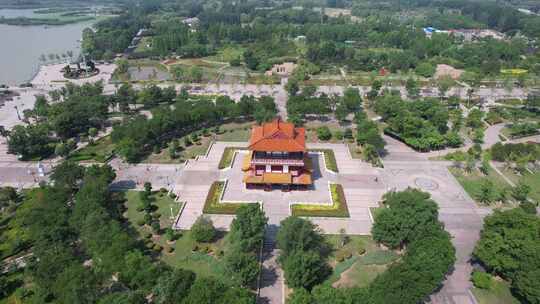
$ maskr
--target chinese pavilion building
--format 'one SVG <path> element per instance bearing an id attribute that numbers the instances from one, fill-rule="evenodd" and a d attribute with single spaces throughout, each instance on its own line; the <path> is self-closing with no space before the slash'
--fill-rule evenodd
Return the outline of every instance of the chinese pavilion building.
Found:
<path id="1" fill-rule="evenodd" d="M 253 127 L 249 144 L 249 152 L 244 159 L 242 166 L 244 173 L 243 181 L 247 188 L 263 188 L 269 191 L 274 186 L 280 186 L 284 190 L 301 188 L 305 188 L 312 184 L 312 163 L 307 153 L 305 142 L 305 128 L 295 128 L 294 124 L 283 122 L 278 119 L 274 121 Z"/>

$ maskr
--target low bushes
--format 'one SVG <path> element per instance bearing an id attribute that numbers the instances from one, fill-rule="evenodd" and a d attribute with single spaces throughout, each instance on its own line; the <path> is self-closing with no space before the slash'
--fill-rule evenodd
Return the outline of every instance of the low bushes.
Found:
<path id="1" fill-rule="evenodd" d="M 473 283 L 475 287 L 483 289 L 491 289 L 492 287 L 492 276 L 489 274 L 484 272 L 478 271 L 473 271 L 471 278 L 471 280 Z"/>
<path id="2" fill-rule="evenodd" d="M 525 122 L 527 123 L 519 123 L 513 124 L 508 128 L 510 133 L 510 137 L 514 138 L 518 138 L 523 137 L 534 135 L 539 133 L 540 123 L 531 123 Z"/>
<path id="3" fill-rule="evenodd" d="M 345 196 L 343 191 L 343 187 L 339 184 L 330 184 L 330 190 L 332 202 L 332 205 L 312 204 L 295 204 L 291 206 L 291 211 L 293 216 L 320 217 L 349 217 L 349 213 L 347 205 Z"/>

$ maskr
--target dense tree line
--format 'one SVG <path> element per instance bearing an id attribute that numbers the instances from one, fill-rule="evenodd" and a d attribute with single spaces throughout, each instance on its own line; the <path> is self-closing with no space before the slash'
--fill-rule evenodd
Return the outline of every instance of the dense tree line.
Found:
<path id="1" fill-rule="evenodd" d="M 302 304 L 313 303 L 317 304 L 330 303 L 351 304 L 356 303 L 379 304 L 413 304 L 421 302 L 438 288 L 451 268 L 455 261 L 455 250 L 450 240 L 450 236 L 443 228 L 442 224 L 438 220 L 437 204 L 429 198 L 429 194 L 416 190 L 408 189 L 401 192 L 389 192 L 384 197 L 384 203 L 385 207 L 375 219 L 372 233 L 374 239 L 393 249 L 400 248 L 406 248 L 405 254 L 400 261 L 390 265 L 386 271 L 379 275 L 375 279 L 367 288 L 341 288 L 337 289 L 325 285 L 306 288 L 296 288 L 290 298 L 290 304 Z M 305 247 L 313 246 L 320 243 L 316 234 L 305 232 L 310 230 L 297 227 L 295 236 L 290 236 L 291 240 L 299 241 Z M 309 273 L 313 277 L 319 278 L 316 273 Z M 286 241 L 282 248 L 290 246 Z M 307 278 L 308 271 L 303 272 Z M 287 268 L 285 272 L 287 279 Z"/>
<path id="2" fill-rule="evenodd" d="M 132 9 L 122 16 L 99 24 L 97 32 L 85 31 L 83 47 L 100 58 L 107 51 L 117 52 L 129 44 L 128 36 L 132 37 L 138 28 L 149 24 L 154 46 L 151 54 L 163 56 L 173 54 L 189 57 L 199 57 L 211 54 L 221 47 L 232 44 L 246 46 L 247 50 L 243 55 L 246 66 L 254 70 L 264 70 L 286 58 L 300 57 L 320 66 L 331 64 L 345 65 L 353 69 L 371 71 L 385 67 L 393 71 L 415 69 L 426 63 L 432 64 L 445 63 L 483 74 L 497 75 L 502 67 L 520 67 L 539 72 L 538 58 L 534 56 L 522 57 L 529 54 L 525 40 L 515 38 L 509 41 L 486 39 L 472 43 L 464 43 L 455 36 L 435 33 L 432 38 L 425 37 L 421 27 L 426 25 L 382 15 L 367 16 L 354 23 L 343 17 L 331 18 L 307 5 L 301 9 L 291 9 L 291 3 L 277 4 L 271 9 L 262 9 L 255 2 L 229 3 L 225 5 L 197 5 L 187 2 L 163 5 L 156 9 L 161 18 L 148 23 L 151 17 L 139 15 L 140 11 Z M 438 6 L 462 9 L 466 17 L 453 14 L 453 19 L 446 22 L 450 28 L 471 27 L 481 24 L 513 33 L 518 30 L 524 30 L 532 36 L 539 36 L 538 27 L 540 17 L 523 15 L 515 10 L 496 4 L 472 4 L 459 0 L 437 3 Z M 180 22 L 187 15 L 201 19 L 195 30 Z M 298 50 L 292 39 L 304 36 L 306 46 Z M 441 20 L 448 14 L 444 13 L 426 21 Z M 113 40 L 114 34 L 120 39 Z"/>
<path id="3" fill-rule="evenodd" d="M 333 112 L 335 117 L 339 121 L 345 121 L 348 115 L 356 112 L 360 110 L 362 102 L 358 89 L 354 88 L 346 88 L 343 96 L 332 95 L 331 97 L 324 93 L 317 93 L 317 87 L 313 86 L 305 86 L 300 90 L 297 80 L 293 79 L 286 86 L 289 96 L 287 103 L 287 110 L 290 120 L 298 124 L 302 122 L 308 115 L 317 116 L 329 114 Z"/>
<path id="4" fill-rule="evenodd" d="M 21 155 L 23 159 L 44 158 L 54 154 L 66 157 L 76 146 L 76 141 L 88 137 L 95 137 L 98 131 L 108 124 L 109 106 L 113 106 L 126 114 L 133 114 L 132 108 L 138 104 L 152 110 L 152 119 L 142 115 L 128 115 L 126 119 L 113 127 L 112 140 L 116 145 L 118 153 L 130 161 L 136 161 L 156 147 L 161 147 L 169 140 L 209 126 L 214 126 L 228 120 L 241 119 L 254 119 L 260 123 L 272 119 L 278 111 L 272 97 L 265 96 L 258 98 L 251 96 L 244 96 L 237 103 L 227 96 L 218 96 L 215 101 L 210 98 L 190 96 L 184 89 L 178 95 L 174 87 L 161 88 L 153 84 L 137 91 L 128 84 L 121 85 L 113 96 L 104 96 L 102 83 L 78 85 L 70 84 L 58 91 L 51 91 L 49 100 L 43 96 L 37 96 L 34 109 L 24 112 L 25 118 L 30 124 L 16 126 L 8 135 L 8 148 L 10 153 Z"/>
<path id="5" fill-rule="evenodd" d="M 520 208 L 504 211 L 497 211 L 485 219 L 481 237 L 474 251 L 474 255 L 486 268 L 488 272 L 498 275 L 511 282 L 513 293 L 524 303 L 540 303 L 540 265 L 540 252 L 539 248 L 540 240 L 540 219 L 534 214 L 528 214 Z"/>
<path id="6" fill-rule="evenodd" d="M 422 151 L 426 151 L 440 149 L 447 146 L 453 147 L 457 147 L 462 144 L 462 140 L 456 131 L 450 130 L 448 126 L 449 114 L 447 107 L 439 101 L 435 99 L 427 99 L 411 101 L 403 101 L 399 96 L 391 94 L 385 94 L 376 99 L 374 106 L 375 110 L 388 125 L 385 131 L 390 134 L 398 137 L 413 148 Z"/>
<path id="7" fill-rule="evenodd" d="M 156 261 L 132 235 L 123 223 L 121 215 L 124 211 L 123 201 L 119 193 L 113 193 L 108 190 L 109 183 L 116 177 L 114 171 L 108 166 L 94 166 L 85 168 L 69 162 L 65 162 L 56 167 L 51 177 L 53 183 L 35 190 L 30 203 L 31 208 L 24 220 L 23 228 L 28 231 L 32 245 L 33 256 L 25 276 L 33 283 L 22 287 L 26 290 L 24 302 L 32 303 L 147 303 L 147 296 L 152 295 L 153 303 L 254 303 L 254 297 L 252 293 L 231 283 L 225 283 L 209 278 L 199 278 L 191 271 L 175 269 Z"/>
<path id="8" fill-rule="evenodd" d="M 362 111 L 358 111 L 355 115 L 355 121 L 357 125 L 357 132 L 356 141 L 358 145 L 362 145 L 363 149 L 362 152 L 364 159 L 372 163 L 377 163 L 380 154 L 384 153 L 384 148 L 386 143 L 382 137 L 378 124 L 368 118 L 366 113 Z"/>
<path id="9" fill-rule="evenodd" d="M 253 284 L 256 280 L 260 272 L 259 255 L 264 236 L 267 220 L 259 204 L 249 204 L 239 208 L 236 213 L 236 216 L 231 225 L 228 237 L 230 247 L 225 256 L 226 266 L 232 280 L 237 282 L 241 286 L 248 286 Z"/>
<path id="10" fill-rule="evenodd" d="M 538 144 L 530 143 L 523 143 L 511 144 L 513 143 L 503 144 L 499 142 L 491 147 L 491 155 L 493 160 L 501 162 L 515 161 L 525 157 L 528 161 L 533 162 L 540 159 L 540 147 Z"/>
<path id="11" fill-rule="evenodd" d="M 287 285 L 292 288 L 311 290 L 315 285 L 319 284 L 330 274 L 330 270 L 326 262 L 327 245 L 315 225 L 308 220 L 295 217 L 288 217 L 280 223 L 280 227 L 277 237 L 277 245 L 281 250 L 279 261 L 283 268 Z"/>
<path id="12" fill-rule="evenodd" d="M 99 82 L 95 84 L 86 84 L 79 86 L 69 83 L 59 91 L 50 92 L 51 100 L 43 96 L 37 96 L 33 110 L 25 110 L 24 115 L 26 121 L 31 123 L 25 126 L 21 125 L 15 126 L 8 136 L 8 149 L 10 153 L 21 155 L 24 159 L 36 157 L 46 157 L 52 154 L 58 146 L 57 142 L 63 145 L 69 144 L 72 148 L 74 144 L 70 139 L 83 135 L 88 135 L 97 131 L 105 126 L 108 112 L 109 98 L 103 95 L 103 84 Z"/>
<path id="13" fill-rule="evenodd" d="M 227 120 L 246 118 L 254 118 L 260 122 L 271 119 L 277 112 L 273 98 L 269 97 L 256 98 L 252 96 L 243 96 L 237 104 L 227 96 L 220 96 L 214 101 L 207 98 L 192 99 L 185 90 L 177 96 L 174 90 L 168 90 L 166 99 L 160 98 L 164 91 L 155 85 L 146 89 L 151 91 L 149 93 L 144 90 L 139 93 L 139 99 L 144 105 L 149 103 L 153 106 L 159 103 L 166 103 L 152 109 L 152 119 L 142 115 L 137 115 L 113 127 L 112 140 L 116 145 L 116 151 L 127 160 L 131 162 L 137 161 L 156 147 L 161 148 L 170 140 L 176 137 L 180 137 L 200 129 L 220 124 Z M 133 100 L 130 96 L 127 100 Z"/>

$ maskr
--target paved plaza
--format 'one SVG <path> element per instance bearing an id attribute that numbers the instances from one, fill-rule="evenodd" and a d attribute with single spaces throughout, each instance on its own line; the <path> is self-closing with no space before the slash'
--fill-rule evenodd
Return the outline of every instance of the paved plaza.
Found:
<path id="1" fill-rule="evenodd" d="M 351 218 L 310 218 L 326 233 L 338 234 L 341 229 L 345 229 L 348 234 L 369 234 L 371 229 L 372 221 L 369 208 L 376 207 L 387 188 L 381 180 L 381 171 L 359 161 L 352 159 L 345 145 L 335 144 L 307 144 L 310 149 L 318 148 L 333 149 L 338 161 L 339 174 L 326 170 L 322 154 L 310 152 L 314 167 L 314 186 L 307 190 L 299 191 L 283 192 L 277 189 L 270 191 L 246 189 L 242 181 L 243 173 L 241 169 L 242 159 L 246 152 L 238 150 L 231 167 L 223 170 L 218 170 L 218 164 L 224 149 L 230 146 L 245 147 L 247 143 L 216 142 L 209 150 L 208 155 L 200 157 L 196 160 L 188 163 L 181 172 L 178 181 L 174 188 L 181 201 L 185 200 L 186 204 L 175 225 L 176 229 L 189 229 L 196 219 L 202 214 L 205 200 L 212 183 L 218 180 L 227 180 L 227 186 L 221 199 L 225 202 L 261 202 L 265 213 L 269 218 L 269 223 L 277 225 L 290 214 L 290 203 L 313 203 L 330 204 L 331 200 L 328 183 L 339 183 L 343 186 Z M 232 216 L 216 215 L 208 215 L 220 229 L 227 229 L 232 220 Z"/>

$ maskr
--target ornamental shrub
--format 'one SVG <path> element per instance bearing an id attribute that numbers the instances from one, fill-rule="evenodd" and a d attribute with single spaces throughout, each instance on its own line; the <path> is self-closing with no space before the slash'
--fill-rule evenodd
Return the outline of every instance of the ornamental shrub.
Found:
<path id="1" fill-rule="evenodd" d="M 212 241 L 215 236 L 216 231 L 211 220 L 203 216 L 200 216 L 193 225 L 191 231 L 191 235 L 194 240 L 198 242 L 208 242 Z"/>
<path id="2" fill-rule="evenodd" d="M 475 287 L 483 289 L 491 289 L 492 285 L 492 277 L 490 274 L 483 272 L 475 270 L 472 274 L 471 279 Z"/>

